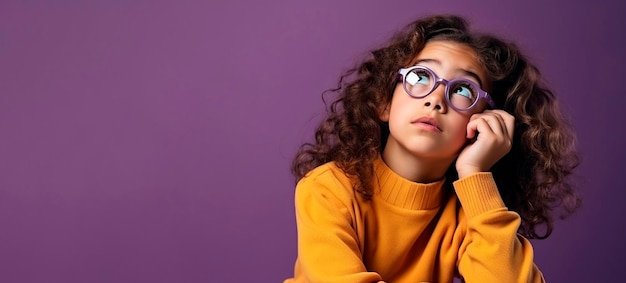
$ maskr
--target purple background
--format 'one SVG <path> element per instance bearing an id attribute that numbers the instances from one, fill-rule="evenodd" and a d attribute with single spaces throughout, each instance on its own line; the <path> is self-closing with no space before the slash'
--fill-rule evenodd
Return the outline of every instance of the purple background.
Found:
<path id="1" fill-rule="evenodd" d="M 519 42 L 557 92 L 578 133 L 584 161 L 577 173 L 585 200 L 584 207 L 573 217 L 559 222 L 551 239 L 534 242 L 536 260 L 549 282 L 611 282 L 623 272 L 626 230 L 624 226 L 626 187 L 621 179 L 626 141 L 624 133 L 624 69 L 626 65 L 623 9 L 616 4 L 594 4 L 590 1 L 486 1 L 289 1 L 128 1 L 4 1 L 0 2 L 0 260 L 0 282 L 278 282 L 291 275 L 296 252 L 296 235 L 293 211 L 293 181 L 288 168 L 297 146 L 311 137 L 313 128 L 323 113 L 320 92 L 335 85 L 339 74 L 389 37 L 391 33 L 419 15 L 436 12 L 464 13 L 481 30 L 490 31 Z"/>

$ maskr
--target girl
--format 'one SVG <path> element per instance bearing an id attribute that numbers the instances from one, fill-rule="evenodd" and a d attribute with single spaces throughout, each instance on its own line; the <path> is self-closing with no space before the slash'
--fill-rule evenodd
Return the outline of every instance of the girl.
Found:
<path id="1" fill-rule="evenodd" d="M 315 143 L 302 145 L 293 163 L 293 171 L 298 181 L 295 198 L 298 239 L 298 254 L 293 277 L 284 282 L 451 282 L 456 275 L 466 282 L 544 282 L 543 276 L 533 261 L 533 249 L 527 238 L 547 238 L 553 229 L 552 213 L 557 207 L 570 214 L 581 202 L 565 179 L 579 163 L 573 144 L 574 135 L 560 112 L 553 93 L 543 86 L 538 70 L 520 52 L 516 46 L 494 37 L 468 31 L 466 20 L 455 16 L 434 16 L 415 21 L 394 36 L 386 46 L 374 51 L 368 59 L 341 77 L 337 99 L 330 105 L 328 115 L 315 132 Z"/>

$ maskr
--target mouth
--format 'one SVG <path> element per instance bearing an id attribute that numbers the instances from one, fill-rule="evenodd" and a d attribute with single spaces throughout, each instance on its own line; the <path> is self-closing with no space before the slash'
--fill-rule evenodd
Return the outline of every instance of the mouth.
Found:
<path id="1" fill-rule="evenodd" d="M 418 125 L 431 130 L 435 131 L 442 132 L 442 130 L 436 120 L 432 118 L 427 116 L 424 116 L 412 121 L 412 124 Z"/>

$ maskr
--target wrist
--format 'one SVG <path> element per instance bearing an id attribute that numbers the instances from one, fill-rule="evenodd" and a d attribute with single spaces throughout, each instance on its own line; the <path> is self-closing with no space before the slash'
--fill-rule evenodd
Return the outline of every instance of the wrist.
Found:
<path id="1" fill-rule="evenodd" d="M 497 209 L 501 209 L 506 207 L 500 195 L 494 179 L 492 173 L 488 172 L 484 172 L 480 173 L 476 173 L 470 176 L 456 180 L 453 184 L 456 194 L 469 220 L 470 219 L 485 212 Z"/>
<path id="2" fill-rule="evenodd" d="M 478 173 L 482 172 L 486 172 L 485 170 L 481 170 L 481 168 L 469 166 L 468 166 L 461 168 L 457 168 L 457 171 L 459 179 L 462 178 Z"/>

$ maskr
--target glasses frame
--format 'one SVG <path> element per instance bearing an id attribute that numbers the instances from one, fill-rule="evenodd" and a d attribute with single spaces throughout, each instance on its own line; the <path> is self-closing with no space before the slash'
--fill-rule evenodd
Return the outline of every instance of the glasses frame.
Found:
<path id="1" fill-rule="evenodd" d="M 476 83 L 470 80 L 463 78 L 459 78 L 453 79 L 449 81 L 445 79 L 438 77 L 435 72 L 428 68 L 420 65 L 416 65 L 408 68 L 401 68 L 398 72 L 402 79 L 402 84 L 403 88 L 408 95 L 414 98 L 423 98 L 429 95 L 437 88 L 439 84 L 443 84 L 445 87 L 445 94 L 446 104 L 450 107 L 457 111 L 467 111 L 473 109 L 478 103 L 479 99 L 485 99 L 492 110 L 496 108 L 495 103 L 490 95 L 485 91 Z M 470 85 L 476 89 L 478 93 L 478 97 L 469 107 L 465 108 L 458 108 L 453 105 L 450 100 L 449 89 L 450 85 L 457 82 L 462 82 L 466 83 Z M 412 71 L 418 69 L 428 72 L 435 81 L 433 85 L 431 90 L 424 95 L 420 96 L 413 95 L 407 88 L 406 76 Z"/>

